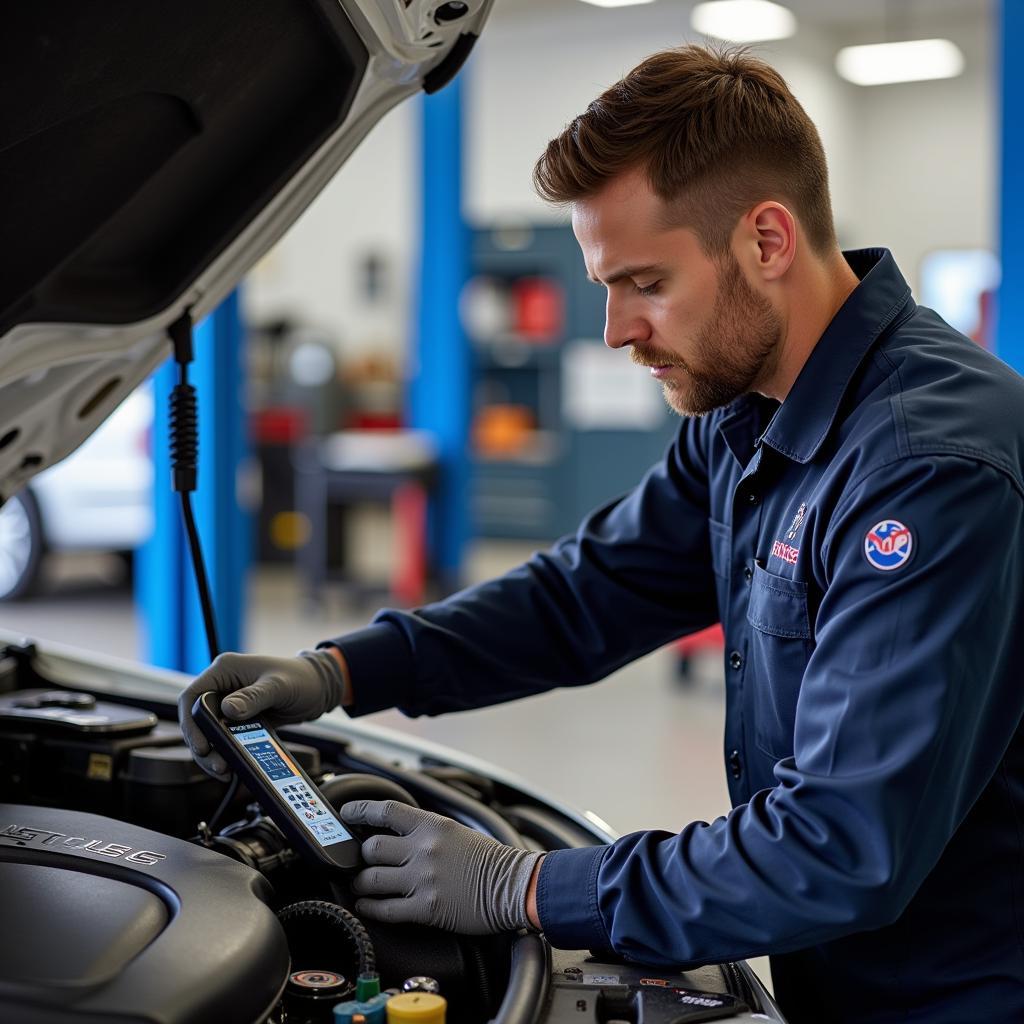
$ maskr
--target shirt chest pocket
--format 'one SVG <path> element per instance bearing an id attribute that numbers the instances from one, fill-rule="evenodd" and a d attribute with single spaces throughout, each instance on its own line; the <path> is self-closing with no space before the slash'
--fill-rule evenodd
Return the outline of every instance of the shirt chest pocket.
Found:
<path id="1" fill-rule="evenodd" d="M 747 621 L 750 627 L 750 646 L 744 687 L 753 694 L 750 699 L 753 709 L 755 743 L 766 753 L 778 759 L 792 755 L 796 705 L 804 672 L 813 647 L 807 604 L 807 586 L 805 582 L 776 576 L 755 564 L 747 613 Z"/>

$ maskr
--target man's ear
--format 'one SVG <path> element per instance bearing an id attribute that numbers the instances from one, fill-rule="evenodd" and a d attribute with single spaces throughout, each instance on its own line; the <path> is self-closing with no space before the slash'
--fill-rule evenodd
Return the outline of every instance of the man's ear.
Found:
<path id="1" fill-rule="evenodd" d="M 797 225 L 793 215 L 783 204 L 773 201 L 766 201 L 757 205 L 744 216 L 737 227 L 737 241 L 741 257 L 745 257 L 748 263 L 747 269 L 750 274 L 766 283 L 775 282 L 783 277 L 795 258 L 797 241 Z"/>

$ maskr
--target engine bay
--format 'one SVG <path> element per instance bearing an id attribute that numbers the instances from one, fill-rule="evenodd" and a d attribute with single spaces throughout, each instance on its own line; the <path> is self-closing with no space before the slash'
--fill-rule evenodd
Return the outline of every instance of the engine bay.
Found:
<path id="1" fill-rule="evenodd" d="M 226 787 L 196 766 L 176 724 L 174 701 L 140 669 L 113 686 L 83 660 L 79 679 L 74 661 L 48 659 L 30 642 L 0 647 L 0 888 L 5 924 L 0 941 L 0 1018 L 22 1021 L 264 1022 L 300 1024 L 348 1020 L 352 1006 L 367 1006 L 361 980 L 376 973 L 382 990 L 367 1021 L 399 992 L 438 993 L 450 1024 L 577 1022 L 581 1024 L 672 1024 L 714 1020 L 783 1019 L 747 964 L 711 965 L 687 972 L 626 962 L 604 951 L 552 951 L 542 937 L 529 934 L 469 937 L 418 926 L 359 921 L 343 873 L 318 870 L 300 857 L 243 785 L 225 802 Z M 387 746 L 316 725 L 279 730 L 286 748 L 335 810 L 351 799 L 393 799 L 444 814 L 510 845 L 536 850 L 596 845 L 611 839 L 606 830 L 481 767 L 446 758 L 426 744 L 417 756 L 391 756 Z"/>

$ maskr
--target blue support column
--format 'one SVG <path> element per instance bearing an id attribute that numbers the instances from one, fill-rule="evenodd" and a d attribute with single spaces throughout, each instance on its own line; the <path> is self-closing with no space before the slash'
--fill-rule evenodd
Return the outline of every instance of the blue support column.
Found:
<path id="1" fill-rule="evenodd" d="M 236 499 L 239 467 L 245 455 L 242 352 L 243 330 L 236 291 L 194 329 L 195 360 L 190 368 L 190 382 L 196 387 L 200 429 L 198 485 L 192 499 L 214 600 L 220 644 L 225 651 L 241 649 L 245 578 L 250 548 L 249 524 Z M 208 665 L 209 659 L 201 612 L 180 511 L 180 498 L 171 488 L 168 399 L 178 374 L 171 360 L 154 375 L 155 409 L 153 437 L 154 481 L 154 533 L 140 554 L 136 585 L 137 602 L 143 622 L 143 659 L 153 664 L 194 673 Z"/>
<path id="2" fill-rule="evenodd" d="M 421 97 L 422 153 L 421 247 L 414 375 L 410 383 L 410 423 L 415 427 L 432 431 L 438 439 L 442 471 L 430 512 L 430 547 L 432 560 L 446 588 L 459 587 L 464 548 L 470 534 L 469 493 L 470 471 L 468 448 L 472 354 L 459 315 L 459 297 L 470 272 L 470 235 L 462 213 L 462 76 L 457 77 L 436 95 Z"/>
<path id="3" fill-rule="evenodd" d="M 1024 41 L 1024 2 L 1020 0 L 1004 0 L 1000 6 L 999 43 L 1001 51 L 1001 77 L 998 92 L 1001 96 L 1001 165 L 999 241 L 1002 276 L 997 305 L 996 353 L 1019 372 L 1024 373 L 1024 247 L 1020 244 L 1024 229 L 1024 191 L 1018 185 L 1024 178 L 1024 71 L 1020 56 Z"/>

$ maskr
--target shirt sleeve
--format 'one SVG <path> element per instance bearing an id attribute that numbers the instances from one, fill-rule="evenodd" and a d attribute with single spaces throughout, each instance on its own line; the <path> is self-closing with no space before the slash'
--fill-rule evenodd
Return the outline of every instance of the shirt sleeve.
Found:
<path id="1" fill-rule="evenodd" d="M 804 672 L 796 712 L 793 755 L 774 766 L 776 784 L 712 823 L 695 822 L 679 833 L 636 832 L 607 847 L 547 854 L 538 879 L 538 914 L 551 944 L 566 948 L 610 948 L 628 957 L 671 964 L 697 964 L 791 951 L 890 924 L 902 913 L 1000 764 L 1024 710 L 1020 671 L 1024 640 L 1019 621 L 1024 577 L 1022 498 L 1015 482 L 1001 472 L 964 457 L 913 458 L 873 471 L 848 489 L 819 548 L 827 585 L 813 621 L 815 644 Z M 876 541 L 897 534 L 903 538 L 888 545 Z"/>
<path id="2" fill-rule="evenodd" d="M 663 461 L 651 469 L 633 491 L 589 515 L 577 531 L 505 575 L 409 613 L 386 609 L 366 628 L 326 642 L 341 649 L 351 673 L 355 703 L 347 709 L 353 716 L 396 706 L 408 715 L 433 714 L 485 706 L 563 686 L 589 683 L 670 640 L 713 624 L 718 618 L 708 530 L 708 478 L 704 422 L 686 420 Z"/>

